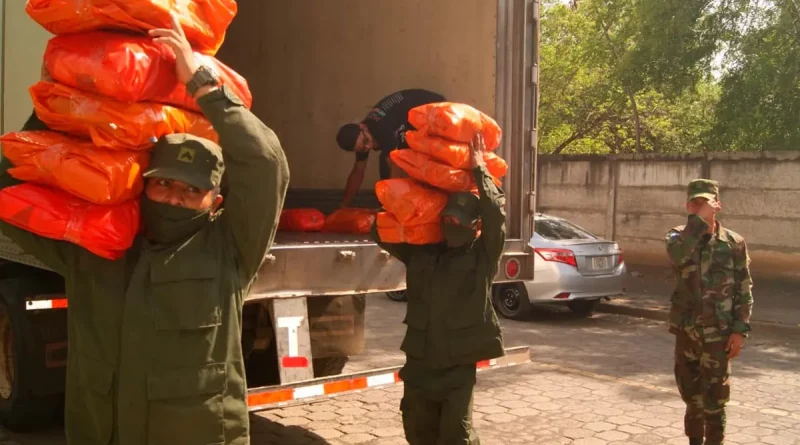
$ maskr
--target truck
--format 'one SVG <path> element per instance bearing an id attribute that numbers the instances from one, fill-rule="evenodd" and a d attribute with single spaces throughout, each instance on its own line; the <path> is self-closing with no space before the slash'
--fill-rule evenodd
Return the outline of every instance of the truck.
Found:
<path id="1" fill-rule="evenodd" d="M 495 294 L 533 278 L 533 256 L 528 243 L 534 226 L 539 92 L 539 0 L 436 0 L 336 1 L 242 0 L 217 57 L 248 79 L 254 100 L 252 111 L 278 134 L 290 163 L 291 181 L 284 208 L 316 208 L 328 213 L 337 207 L 354 157 L 337 147 L 334 136 L 339 125 L 360 119 L 380 97 L 405 88 L 424 88 L 444 94 L 450 101 L 468 103 L 493 116 L 503 129 L 502 145 L 497 151 L 510 165 L 503 187 L 507 198 L 507 240 L 496 281 Z M 244 303 L 242 336 L 251 410 L 286 402 L 302 383 L 306 394 L 327 393 L 329 386 L 312 387 L 313 382 L 356 381 L 340 376 L 348 357 L 364 352 L 366 295 L 402 291 L 405 286 L 405 267 L 364 235 L 279 232 Z M 58 418 L 63 402 L 67 352 L 67 313 L 69 305 L 62 279 L 4 236 L 0 236 L 0 422 L 11 431 L 27 431 L 44 427 Z M 2 45 L 0 132 L 18 131 L 32 109 L 26 89 L 38 79 L 45 43 L 51 37 L 25 14 L 22 0 L 0 0 Z M 354 206 L 379 208 L 374 192 L 377 169 L 373 164 Z M 374 373 L 355 382 L 334 387 L 348 389 L 393 380 Z"/>

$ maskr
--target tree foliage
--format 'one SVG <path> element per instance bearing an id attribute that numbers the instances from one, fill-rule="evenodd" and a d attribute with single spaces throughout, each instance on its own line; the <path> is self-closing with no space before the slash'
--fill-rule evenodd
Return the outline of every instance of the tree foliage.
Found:
<path id="1" fill-rule="evenodd" d="M 583 0 L 569 2 L 550 0 L 544 3 L 541 72 L 542 89 L 540 146 L 543 152 L 563 153 L 683 152 L 725 150 L 800 149 L 800 127 L 796 123 L 800 113 L 800 0 Z"/>

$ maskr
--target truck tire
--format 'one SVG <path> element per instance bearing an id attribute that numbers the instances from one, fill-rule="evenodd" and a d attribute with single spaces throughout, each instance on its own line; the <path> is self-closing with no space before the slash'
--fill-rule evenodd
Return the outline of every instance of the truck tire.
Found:
<path id="1" fill-rule="evenodd" d="M 348 355 L 343 357 L 330 357 L 313 359 L 312 361 L 314 376 L 316 378 L 335 376 L 341 374 L 346 364 L 349 360 Z"/>
<path id="2" fill-rule="evenodd" d="M 406 290 L 402 290 L 400 291 L 394 291 L 386 292 L 386 295 L 390 300 L 398 302 L 407 302 L 407 295 Z"/>
<path id="3" fill-rule="evenodd" d="M 522 283 L 503 283 L 495 285 L 493 291 L 493 302 L 496 309 L 503 317 L 515 320 L 526 320 L 530 318 L 532 308 L 526 288 Z"/>
<path id="4" fill-rule="evenodd" d="M 8 430 L 22 433 L 45 429 L 55 424 L 63 418 L 63 395 L 35 395 L 32 386 L 37 376 L 43 375 L 45 351 L 43 346 L 37 339 L 25 315 L 24 299 L 11 297 L 0 294 L 0 423 Z"/>

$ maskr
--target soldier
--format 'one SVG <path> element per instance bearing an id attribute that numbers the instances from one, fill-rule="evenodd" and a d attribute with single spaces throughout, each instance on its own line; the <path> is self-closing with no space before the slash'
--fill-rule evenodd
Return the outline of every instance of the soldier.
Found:
<path id="1" fill-rule="evenodd" d="M 725 406 L 729 399 L 730 360 L 738 356 L 751 327 L 749 323 L 753 304 L 752 285 L 749 269 L 750 262 L 745 241 L 740 235 L 721 226 L 715 217 L 721 208 L 717 181 L 698 179 L 689 183 L 686 207 L 689 214 L 687 225 L 673 228 L 666 236 L 667 250 L 677 277 L 677 285 L 672 297 L 669 321 L 669 331 L 676 335 L 675 360 L 675 375 L 679 391 L 686 406 L 684 426 L 691 445 L 710 445 L 723 445 L 726 420 Z"/>
<path id="2" fill-rule="evenodd" d="M 402 176 L 403 172 L 390 162 L 389 154 L 392 150 L 408 148 L 405 138 L 405 132 L 415 129 L 408 121 L 409 110 L 421 105 L 446 101 L 445 96 L 422 89 L 406 89 L 391 94 L 380 101 L 360 123 L 351 123 L 343 125 L 339 130 L 337 136 L 337 143 L 342 150 L 355 152 L 355 162 L 347 181 L 341 207 L 348 207 L 362 185 L 370 151 L 380 151 L 379 167 L 380 179 Z"/>
<path id="3" fill-rule="evenodd" d="M 406 319 L 407 331 L 401 347 L 406 355 L 406 363 L 399 373 L 404 382 L 404 395 L 400 405 L 406 438 L 410 445 L 480 444 L 472 423 L 472 404 L 477 362 L 504 355 L 502 333 L 490 298 L 493 280 L 497 272 L 505 240 L 504 194 L 494 183 L 483 162 L 484 143 L 480 137 L 471 143 L 473 172 L 480 196 L 469 193 L 452 193 L 443 214 L 443 227 L 446 243 L 439 245 L 414 246 L 407 244 L 388 244 L 382 242 L 374 225 L 373 236 L 382 247 L 406 265 L 408 302 Z"/>
<path id="4" fill-rule="evenodd" d="M 67 242 L 45 239 L 2 222 L 2 232 L 65 278 L 69 306 L 69 352 L 66 385 L 65 426 L 68 445 L 142 445 L 249 444 L 249 428 L 244 367 L 240 337 L 243 299 L 273 241 L 289 179 L 288 164 L 277 137 L 204 67 L 199 66 L 177 19 L 173 17 L 173 28 L 150 31 L 154 38 L 175 50 L 178 78 L 197 101 L 219 135 L 220 146 L 211 141 L 183 134 L 164 137 L 154 147 L 141 202 L 141 219 L 144 232 L 121 260 L 107 261 Z M 3 158 L 0 187 L 14 184 L 7 172 L 10 164 Z M 226 209 L 221 210 L 220 183 L 227 167 Z M 24 129 L 47 128 L 33 115 Z"/>

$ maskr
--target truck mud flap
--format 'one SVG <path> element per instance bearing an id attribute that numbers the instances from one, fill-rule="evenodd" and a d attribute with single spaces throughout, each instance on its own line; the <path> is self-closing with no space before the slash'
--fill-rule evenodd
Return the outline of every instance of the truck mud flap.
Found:
<path id="1" fill-rule="evenodd" d="M 396 384 L 402 382 L 398 374 L 400 366 L 370 371 L 348 374 L 285 385 L 249 389 L 247 398 L 249 411 L 254 412 L 293 405 L 306 403 L 315 400 L 333 397 Z M 476 366 L 479 371 L 518 365 L 530 362 L 530 351 L 528 346 L 506 349 L 506 355 L 495 359 L 479 362 Z"/>

